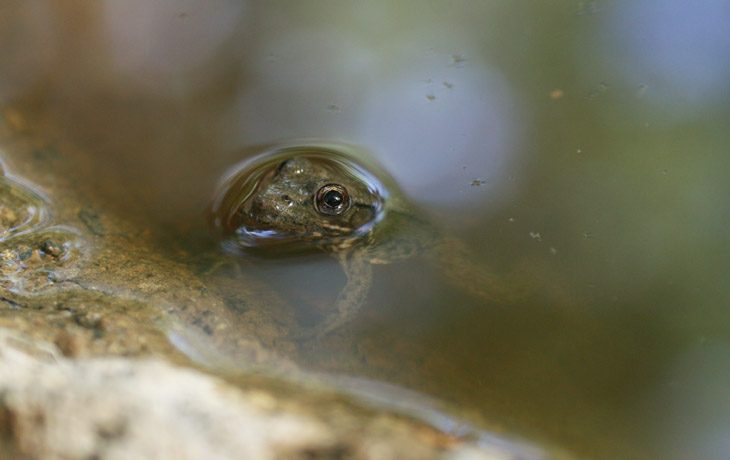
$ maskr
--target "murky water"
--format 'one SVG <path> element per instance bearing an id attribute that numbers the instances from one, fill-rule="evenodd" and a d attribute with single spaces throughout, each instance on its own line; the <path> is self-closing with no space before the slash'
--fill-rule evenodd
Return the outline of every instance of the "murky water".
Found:
<path id="1" fill-rule="evenodd" d="M 722 0 L 690 5 L 678 0 L 562 2 L 285 2 L 255 4 L 214 1 L 201 6 L 193 2 L 102 2 L 89 6 L 74 2 L 0 3 L 0 101 L 80 147 L 74 165 L 85 182 L 108 202 L 107 209 L 149 230 L 163 250 L 189 261 L 229 301 L 227 306 L 258 326 L 258 339 L 306 368 L 393 383 L 440 398 L 488 426 L 566 448 L 588 458 L 726 458 L 730 452 L 730 334 L 727 225 L 730 164 L 730 5 Z M 322 139 L 354 145 L 371 154 L 392 175 L 418 216 L 440 236 L 456 241 L 468 257 L 438 262 L 426 253 L 372 267 L 372 283 L 355 318 L 320 340 L 287 339 L 291 331 L 316 325 L 331 312 L 348 277 L 332 255 L 240 258 L 222 254 L 205 214 L 227 169 L 272 145 Z M 485 282 L 500 294 L 490 298 L 466 287 Z M 474 269 L 454 277 L 454 266 Z"/>

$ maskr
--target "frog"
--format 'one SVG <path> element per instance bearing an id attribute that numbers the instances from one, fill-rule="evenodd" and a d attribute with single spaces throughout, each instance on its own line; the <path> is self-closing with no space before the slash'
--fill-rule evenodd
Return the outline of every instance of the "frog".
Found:
<path id="1" fill-rule="evenodd" d="M 271 251 L 290 253 L 313 251 L 326 252 L 336 258 L 346 277 L 346 283 L 337 296 L 333 310 L 315 327 L 302 327 L 288 337 L 295 339 L 321 338 L 351 322 L 363 307 L 373 283 L 373 265 L 392 264 L 420 255 L 440 265 L 452 281 L 492 303 L 502 304 L 514 302 L 521 290 L 507 285 L 470 259 L 463 243 L 446 235 L 405 196 L 394 180 L 381 166 L 354 147 L 340 144 L 311 143 L 279 147 L 262 153 L 234 167 L 222 182 L 210 210 L 212 224 L 223 236 L 221 246 L 224 251 L 234 256 Z"/>

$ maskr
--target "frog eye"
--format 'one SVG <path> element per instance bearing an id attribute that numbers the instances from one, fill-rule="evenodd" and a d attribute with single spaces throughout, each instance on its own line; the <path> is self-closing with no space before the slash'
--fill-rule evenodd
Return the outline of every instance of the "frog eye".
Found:
<path id="1" fill-rule="evenodd" d="M 314 197 L 314 204 L 315 208 L 320 214 L 330 216 L 339 216 L 346 212 L 350 204 L 349 194 L 344 186 L 337 184 L 326 184 L 319 188 Z"/>

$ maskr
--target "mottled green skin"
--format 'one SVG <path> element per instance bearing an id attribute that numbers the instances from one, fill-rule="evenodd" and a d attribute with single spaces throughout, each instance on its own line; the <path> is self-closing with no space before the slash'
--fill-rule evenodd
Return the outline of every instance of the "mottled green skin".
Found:
<path id="1" fill-rule="evenodd" d="M 304 157 L 295 157 L 284 161 L 275 170 L 274 175 L 259 192 L 250 198 L 246 211 L 257 224 L 263 228 L 274 229 L 285 234 L 302 245 L 320 246 L 324 245 L 349 247 L 357 236 L 356 230 L 376 218 L 381 201 L 368 190 L 368 186 L 355 178 L 342 175 L 323 165 Z M 334 182 L 344 186 L 349 192 L 351 204 L 344 214 L 335 216 L 320 214 L 315 208 L 313 196 L 321 186 Z"/>
<path id="2" fill-rule="evenodd" d="M 288 233 L 292 239 L 298 240 L 302 246 L 318 246 L 333 250 L 349 248 L 359 242 L 364 242 L 373 250 L 377 250 L 375 244 L 393 235 L 398 228 L 416 223 L 426 224 L 413 216 L 411 206 L 394 190 L 390 190 L 390 195 L 385 199 L 372 191 L 359 179 L 341 174 L 305 157 L 296 157 L 283 161 L 277 169 L 274 177 L 250 199 L 250 212 L 260 226 Z M 315 208 L 313 197 L 319 187 L 329 183 L 341 184 L 347 189 L 352 204 L 344 214 L 337 216 L 322 215 Z M 358 233 L 358 229 L 370 223 L 374 224 L 364 233 Z M 387 252 L 397 258 L 402 258 L 391 252 L 399 250 L 395 247 L 388 247 Z"/>

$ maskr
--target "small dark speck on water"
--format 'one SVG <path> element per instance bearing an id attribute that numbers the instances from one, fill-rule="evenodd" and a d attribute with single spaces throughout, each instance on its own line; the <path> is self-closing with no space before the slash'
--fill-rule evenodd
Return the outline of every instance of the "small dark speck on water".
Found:
<path id="1" fill-rule="evenodd" d="M 329 111 L 338 112 L 341 110 L 341 107 L 337 105 L 333 104 L 329 105 L 328 104 L 327 108 Z"/>
<path id="2" fill-rule="evenodd" d="M 593 237 L 592 236 L 591 232 L 585 232 L 584 231 L 583 236 L 585 239 L 589 239 Z"/>
<path id="3" fill-rule="evenodd" d="M 587 99 L 592 99 L 601 94 L 605 92 L 609 89 L 609 86 L 603 82 L 600 82 L 593 90 L 589 91 L 587 95 L 586 96 Z"/>
<path id="4" fill-rule="evenodd" d="M 587 15 L 594 14 L 600 11 L 597 1 L 591 1 L 587 2 L 579 2 L 576 14 L 579 15 Z"/>
<path id="5" fill-rule="evenodd" d="M 431 94 L 427 94 L 426 97 L 429 101 L 432 101 L 436 99 L 435 95 Z"/>
<path id="6" fill-rule="evenodd" d="M 475 179 L 471 182 L 471 186 L 481 186 L 481 185 L 486 183 L 486 180 L 480 179 Z"/>
<path id="7" fill-rule="evenodd" d="M 462 54 L 453 54 L 452 57 L 452 61 L 453 65 L 458 66 L 462 64 L 467 60 L 465 56 Z"/>
<path id="8" fill-rule="evenodd" d="M 455 85 L 449 82 L 445 81 L 441 83 L 444 84 L 442 85 L 449 89 L 452 89 L 454 86 Z"/>

